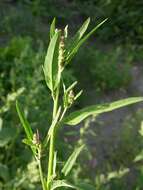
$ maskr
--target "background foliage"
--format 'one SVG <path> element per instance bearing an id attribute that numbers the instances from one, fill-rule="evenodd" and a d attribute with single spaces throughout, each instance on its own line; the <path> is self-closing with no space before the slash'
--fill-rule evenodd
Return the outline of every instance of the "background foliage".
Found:
<path id="1" fill-rule="evenodd" d="M 76 31 L 81 22 L 90 16 L 94 25 L 108 16 L 109 19 L 107 23 L 99 29 L 95 36 L 82 48 L 74 61 L 74 69 L 68 68 L 65 75 L 66 84 L 69 84 L 77 78 L 80 82 L 81 88 L 85 89 L 92 93 L 95 89 L 94 100 L 97 95 L 97 101 L 102 101 L 98 96 L 103 97 L 107 94 L 117 92 L 121 89 L 127 92 L 132 81 L 132 70 L 133 66 L 141 65 L 143 57 L 142 51 L 143 35 L 143 2 L 139 1 L 99 0 L 100 1 L 90 0 L 37 0 L 33 1 L 27 0 L 2 0 L 0 3 L 1 10 L 0 11 L 0 81 L 0 188 L 6 190 L 20 190 L 41 189 L 38 185 L 39 181 L 37 167 L 29 151 L 21 142 L 23 134 L 15 109 L 15 99 L 19 98 L 24 108 L 24 110 L 34 130 L 39 127 L 43 133 L 49 121 L 52 106 L 50 102 L 50 98 L 49 93 L 43 80 L 42 66 L 48 41 L 49 25 L 53 17 L 57 17 L 59 27 L 63 27 L 68 23 L 72 31 L 70 35 Z M 70 151 L 71 147 L 75 145 L 79 139 L 87 143 L 88 149 L 84 152 L 80 159 L 81 163 L 76 165 L 74 170 L 69 178 L 77 183 L 82 183 L 86 181 L 96 186 L 98 190 L 119 189 L 127 189 L 128 184 L 133 174 L 134 182 L 130 188 L 134 189 L 137 187 L 141 190 L 143 176 L 142 167 L 142 163 L 134 164 L 133 159 L 142 150 L 142 138 L 138 132 L 142 118 L 142 109 L 135 114 L 131 115 L 124 121 L 120 131 L 121 139 L 117 148 L 112 148 L 112 141 L 108 144 L 109 155 L 103 165 L 95 167 L 96 163 L 96 157 L 92 146 L 88 143 L 88 139 L 92 137 L 96 139 L 95 129 L 89 129 L 90 123 L 86 122 L 82 131 L 79 126 L 78 130 L 73 133 L 69 129 L 61 132 L 58 139 L 59 149 L 61 158 L 67 157 L 64 150 Z M 89 103 L 83 98 L 81 98 L 78 105 L 75 105 L 75 109 Z M 85 188 L 83 184 L 83 189 L 92 190 L 90 186 Z M 123 179 L 121 177 L 123 173 L 127 174 Z M 127 167 L 134 173 L 128 172 Z M 89 95 L 85 91 L 85 98 Z M 90 172 L 92 168 L 93 172 Z"/>

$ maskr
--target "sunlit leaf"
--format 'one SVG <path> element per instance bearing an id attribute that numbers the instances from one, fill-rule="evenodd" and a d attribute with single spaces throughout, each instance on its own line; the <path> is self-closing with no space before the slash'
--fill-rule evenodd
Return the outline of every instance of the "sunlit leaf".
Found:
<path id="1" fill-rule="evenodd" d="M 97 105 L 90 106 L 85 108 L 78 111 L 76 111 L 72 113 L 68 116 L 65 118 L 63 122 L 69 125 L 76 125 L 86 118 L 91 115 L 94 115 L 95 116 L 105 112 L 108 112 L 122 107 L 135 103 L 143 101 L 143 97 L 130 97 L 132 98 L 128 98 L 121 100 L 110 103 L 108 103 Z"/>
<path id="2" fill-rule="evenodd" d="M 86 35 L 82 38 L 81 37 L 81 41 L 80 39 L 77 44 L 72 50 L 67 57 L 67 62 L 68 64 L 77 52 L 80 47 L 93 33 L 102 25 L 108 20 L 106 19 L 104 20 L 100 23 L 94 28 Z"/>
<path id="3" fill-rule="evenodd" d="M 60 187 L 65 187 L 77 189 L 76 187 L 65 180 L 57 180 L 53 181 L 51 188 L 51 190 L 53 190 Z"/>
<path id="4" fill-rule="evenodd" d="M 79 91 L 78 93 L 74 98 L 74 100 L 78 99 L 80 97 L 83 92 L 83 90 Z"/>
<path id="5" fill-rule="evenodd" d="M 47 51 L 47 55 L 46 55 L 44 64 L 43 68 L 45 77 L 46 83 L 50 90 L 53 92 L 57 85 L 59 81 L 58 80 L 58 75 L 59 71 L 58 66 L 58 60 L 59 44 L 59 38 L 60 32 L 55 32 L 55 33 L 51 40 Z"/>
<path id="6" fill-rule="evenodd" d="M 28 140 L 32 140 L 33 138 L 33 133 L 29 123 L 28 122 L 25 116 L 24 115 L 24 114 L 20 108 L 18 101 L 16 101 L 16 108 L 19 118 L 24 129 L 27 136 Z"/>
<path id="7" fill-rule="evenodd" d="M 68 92 L 74 88 L 77 84 L 77 81 L 73 82 L 67 89 L 66 92 Z"/>
<path id="8" fill-rule="evenodd" d="M 50 27 L 50 38 L 51 40 L 54 35 L 55 33 L 55 28 L 56 18 L 54 18 Z"/>
<path id="9" fill-rule="evenodd" d="M 79 41 L 82 37 L 86 31 L 90 22 L 90 18 L 88 18 L 83 24 L 72 39 L 71 43 L 70 41 L 70 46 L 68 50 L 70 52 L 76 47 Z"/>
<path id="10" fill-rule="evenodd" d="M 82 150 L 83 150 L 84 146 L 85 145 L 83 145 L 79 147 L 74 150 L 74 151 L 68 159 L 65 164 L 62 170 L 62 174 L 63 172 L 65 176 L 70 172 L 75 163 L 77 158 Z"/>
<path id="11" fill-rule="evenodd" d="M 135 157 L 134 162 L 138 162 L 143 160 L 143 150 Z"/>

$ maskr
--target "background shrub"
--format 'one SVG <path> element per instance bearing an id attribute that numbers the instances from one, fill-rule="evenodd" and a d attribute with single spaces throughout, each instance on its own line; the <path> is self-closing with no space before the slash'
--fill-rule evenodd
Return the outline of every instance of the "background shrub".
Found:
<path id="1" fill-rule="evenodd" d="M 75 66 L 77 71 L 76 70 L 77 75 L 81 75 L 80 78 L 84 81 L 82 82 L 93 87 L 98 91 L 102 92 L 105 91 L 114 90 L 122 88 L 126 88 L 129 84 L 131 80 L 131 65 L 132 57 L 128 56 L 125 55 L 123 50 L 121 47 L 109 49 L 110 50 L 92 50 L 95 48 L 92 46 L 87 47 L 89 48 L 85 48 L 80 51 L 79 55 L 76 60 Z M 77 69 L 78 65 L 82 65 L 82 71 L 80 71 L 80 66 Z M 86 55 L 85 53 L 86 50 Z"/>

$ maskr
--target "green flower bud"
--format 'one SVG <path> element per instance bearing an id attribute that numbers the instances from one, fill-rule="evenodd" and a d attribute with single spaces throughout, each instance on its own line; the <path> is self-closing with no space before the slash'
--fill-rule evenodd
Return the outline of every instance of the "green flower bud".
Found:
<path id="1" fill-rule="evenodd" d="M 73 90 L 70 90 L 68 94 L 68 105 L 71 106 L 72 105 L 74 101 L 74 96 L 75 98 Z"/>
<path id="2" fill-rule="evenodd" d="M 37 146 L 41 144 L 40 143 L 39 133 L 37 129 L 36 133 L 33 134 L 33 138 L 32 143 Z"/>

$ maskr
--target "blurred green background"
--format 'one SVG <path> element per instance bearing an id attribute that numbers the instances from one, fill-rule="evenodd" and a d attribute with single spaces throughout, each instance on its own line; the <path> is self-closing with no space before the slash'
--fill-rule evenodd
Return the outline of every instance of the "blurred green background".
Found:
<path id="1" fill-rule="evenodd" d="M 123 1 L 117 0 L 32 0 L 0 0 L 0 190 L 40 190 L 39 176 L 36 164 L 28 148 L 21 143 L 24 134 L 15 109 L 15 100 L 18 98 L 24 109 L 25 113 L 31 124 L 34 130 L 39 129 L 42 136 L 49 125 L 52 107 L 50 95 L 43 78 L 42 67 L 46 50 L 49 40 L 49 27 L 53 18 L 57 17 L 57 25 L 62 28 L 68 23 L 71 37 L 87 17 L 91 18 L 91 28 L 99 23 L 104 19 L 108 17 L 108 20 L 90 39 L 80 50 L 73 62 L 67 69 L 64 76 L 67 85 L 78 79 L 79 83 L 79 88 L 83 88 L 84 92 L 78 103 L 75 104 L 73 109 L 77 109 L 86 105 L 115 100 L 125 97 L 132 96 L 142 96 L 143 90 L 143 1 L 125 0 Z M 57 139 L 58 142 L 59 160 L 62 161 L 67 158 L 72 148 L 79 140 L 86 143 L 87 148 L 82 154 L 68 180 L 83 184 L 84 180 L 95 187 L 83 185 L 83 190 L 143 190 L 143 169 L 142 154 L 140 154 L 140 162 L 136 163 L 132 160 L 142 151 L 143 145 L 143 138 L 139 132 L 143 115 L 143 109 L 142 105 L 134 106 L 110 113 L 96 120 L 93 118 L 86 121 L 75 129 L 62 129 Z"/>

